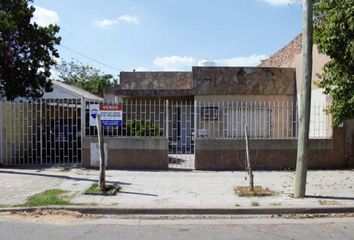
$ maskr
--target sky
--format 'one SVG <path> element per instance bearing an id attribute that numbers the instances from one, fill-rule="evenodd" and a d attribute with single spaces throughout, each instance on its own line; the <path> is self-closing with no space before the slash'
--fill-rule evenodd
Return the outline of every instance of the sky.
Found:
<path id="1" fill-rule="evenodd" d="M 61 59 L 68 61 L 72 60 L 98 67 L 102 72 L 118 75 L 120 71 L 186 71 L 191 71 L 191 66 L 198 66 L 202 60 L 208 59 L 215 62 L 217 66 L 257 66 L 261 60 L 267 58 L 285 45 L 301 32 L 301 0 L 150 0 L 34 0 L 33 4 L 36 8 L 33 20 L 43 27 L 51 23 L 58 24 L 61 29 L 59 34 L 62 38 L 61 45 L 58 47 Z"/>

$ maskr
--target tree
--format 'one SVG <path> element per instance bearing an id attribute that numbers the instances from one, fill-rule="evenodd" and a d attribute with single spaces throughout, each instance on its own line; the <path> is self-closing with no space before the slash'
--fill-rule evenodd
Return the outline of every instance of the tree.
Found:
<path id="1" fill-rule="evenodd" d="M 36 8 L 28 4 L 33 0 L 1 0 L 0 3 L 0 97 L 6 97 L 9 101 L 17 97 L 38 98 L 42 96 L 44 92 L 51 90 L 50 70 L 51 66 L 55 64 L 54 58 L 58 58 L 59 56 L 56 45 L 60 44 L 61 38 L 55 35 L 60 31 L 58 25 L 50 25 L 47 27 L 42 27 L 35 23 L 31 23 L 31 19 Z"/>
<path id="2" fill-rule="evenodd" d="M 318 84 L 323 89 L 325 93 L 332 97 L 333 102 L 327 111 L 333 115 L 334 125 L 335 127 L 345 120 L 354 117 L 354 7 L 353 0 L 317 0 L 314 4 L 314 16 L 315 20 L 314 29 L 314 40 L 318 47 L 319 52 L 327 55 L 332 59 L 323 67 L 323 73 L 319 76 L 321 80 Z"/>
<path id="3" fill-rule="evenodd" d="M 100 70 L 89 65 L 84 65 L 78 62 L 73 62 L 75 61 L 68 62 L 64 60 L 60 64 L 56 66 L 56 70 L 58 71 L 60 80 L 62 80 L 64 83 L 76 86 L 96 95 L 101 96 L 103 95 L 103 89 L 107 87 L 114 86 L 116 83 L 116 79 L 110 74 L 103 74 Z"/>

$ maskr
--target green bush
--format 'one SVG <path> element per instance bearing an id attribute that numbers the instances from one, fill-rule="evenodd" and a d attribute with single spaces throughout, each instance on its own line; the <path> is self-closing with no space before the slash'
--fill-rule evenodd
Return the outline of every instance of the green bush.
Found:
<path id="1" fill-rule="evenodd" d="M 124 124 L 123 128 L 123 132 L 124 136 L 162 136 L 163 133 L 158 124 L 154 124 L 149 121 L 139 120 L 129 120 Z"/>

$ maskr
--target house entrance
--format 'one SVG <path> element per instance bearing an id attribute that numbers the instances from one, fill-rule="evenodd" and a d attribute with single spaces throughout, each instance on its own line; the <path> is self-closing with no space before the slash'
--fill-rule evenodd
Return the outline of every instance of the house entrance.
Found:
<path id="1" fill-rule="evenodd" d="M 169 159 L 169 167 L 173 169 L 173 168 L 182 169 L 194 169 L 194 106 L 193 101 L 175 102 L 172 101 L 168 103 L 168 125 Z"/>

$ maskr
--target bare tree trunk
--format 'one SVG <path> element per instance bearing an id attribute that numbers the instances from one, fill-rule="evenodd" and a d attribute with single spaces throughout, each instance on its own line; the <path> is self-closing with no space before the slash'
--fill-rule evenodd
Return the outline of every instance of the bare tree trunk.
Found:
<path id="1" fill-rule="evenodd" d="M 98 142 L 100 157 L 100 164 L 99 183 L 99 187 L 101 191 L 105 191 L 106 190 L 105 171 L 105 153 L 104 148 L 103 133 L 101 123 L 101 119 L 100 115 L 98 115 L 96 116 L 97 124 Z"/>
<path id="2" fill-rule="evenodd" d="M 303 23 L 302 46 L 302 75 L 301 94 L 300 101 L 299 124 L 297 155 L 296 175 L 295 190 L 295 197 L 300 198 L 305 197 L 308 160 L 309 129 L 310 117 L 311 95 L 312 62 L 312 46 L 313 48 L 312 37 L 313 19 L 312 12 L 312 0 L 303 0 Z"/>
<path id="3" fill-rule="evenodd" d="M 246 148 L 246 155 L 247 165 L 247 169 L 249 177 L 249 190 L 251 191 L 255 190 L 254 189 L 253 174 L 250 161 L 249 151 L 249 147 L 248 132 L 248 127 L 246 124 L 245 128 L 245 132 Z"/>

